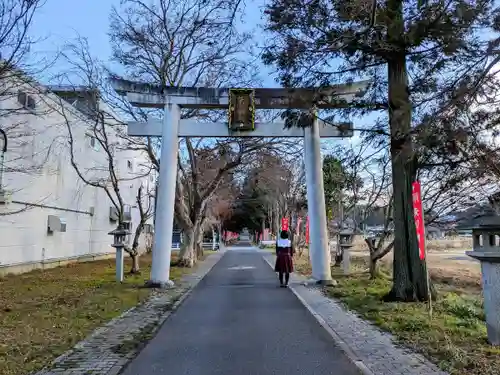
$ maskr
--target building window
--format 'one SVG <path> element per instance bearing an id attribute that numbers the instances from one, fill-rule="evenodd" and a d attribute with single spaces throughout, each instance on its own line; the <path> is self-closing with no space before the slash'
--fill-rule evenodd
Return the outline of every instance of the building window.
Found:
<path id="1" fill-rule="evenodd" d="M 18 94 L 18 101 L 24 108 L 33 110 L 37 107 L 36 106 L 35 100 L 33 96 L 29 95 L 25 92 L 19 91 Z"/>
<path id="2" fill-rule="evenodd" d="M 25 92 L 19 91 L 18 96 L 18 102 L 24 107 L 26 106 L 27 98 L 27 94 Z"/>
<path id="3" fill-rule="evenodd" d="M 27 108 L 31 109 L 35 109 L 36 106 L 35 101 L 33 97 L 28 95 L 27 100 Z"/>
<path id="4" fill-rule="evenodd" d="M 92 135 L 87 133 L 88 134 L 86 134 L 89 139 L 89 147 L 90 147 L 96 151 L 99 151 L 99 145 L 98 141 L 96 137 Z"/>

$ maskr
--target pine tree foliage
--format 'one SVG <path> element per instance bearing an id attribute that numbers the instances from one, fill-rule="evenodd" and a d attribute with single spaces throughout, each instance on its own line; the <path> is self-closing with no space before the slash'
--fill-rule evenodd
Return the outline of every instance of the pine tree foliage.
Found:
<path id="1" fill-rule="evenodd" d="M 484 134 L 488 134 L 498 126 L 500 110 L 496 108 L 498 80 L 495 67 L 500 60 L 498 32 L 500 28 L 499 8 L 493 0 L 476 1 L 454 0 L 405 1 L 401 0 L 311 0 L 272 0 L 266 10 L 268 31 L 272 34 L 263 57 L 265 63 L 278 67 L 281 84 L 287 87 L 322 86 L 362 79 L 370 80 L 369 89 L 363 97 L 355 98 L 351 104 L 335 112 L 343 118 L 378 112 L 377 122 L 365 130 L 365 139 L 378 147 L 387 147 L 391 156 L 394 199 L 395 239 L 394 254 L 394 285 L 386 299 L 404 301 L 427 300 L 429 296 L 425 273 L 425 261 L 419 261 L 413 216 L 411 185 L 422 168 L 437 170 L 449 176 L 455 173 L 465 178 L 491 167 L 498 153 L 497 149 Z M 451 179 L 451 185 L 460 183 Z"/>

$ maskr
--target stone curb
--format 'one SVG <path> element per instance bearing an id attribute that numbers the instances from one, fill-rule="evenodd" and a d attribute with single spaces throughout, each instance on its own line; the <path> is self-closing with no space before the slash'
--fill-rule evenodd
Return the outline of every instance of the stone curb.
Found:
<path id="1" fill-rule="evenodd" d="M 362 375 L 375 375 L 354 352 L 354 350 L 346 343 L 342 339 L 314 309 L 301 297 L 292 285 L 289 285 L 289 288 L 294 294 L 297 298 L 306 308 L 313 316 L 317 321 L 327 332 L 331 336 L 335 343 L 352 363 L 361 371 Z M 270 260 L 269 256 L 263 256 L 264 259 L 273 270 L 274 267 Z"/>
<path id="2" fill-rule="evenodd" d="M 146 341 L 141 343 L 132 351 L 119 360 L 114 359 L 113 362 L 115 362 L 111 368 L 86 368 L 70 369 L 56 368 L 63 363 L 79 351 L 85 351 L 92 339 L 98 339 L 98 336 L 103 334 L 111 327 L 120 324 L 120 322 L 136 312 L 138 308 L 150 304 L 154 307 L 154 301 L 160 297 L 153 295 L 146 301 L 125 311 L 92 332 L 86 338 L 79 342 L 73 347 L 52 361 L 49 367 L 32 374 L 35 375 L 78 375 L 83 374 L 110 375 L 116 375 L 122 372 L 128 365 L 142 350 L 147 343 L 153 338 L 164 323 L 179 307 L 190 296 L 192 291 L 198 284 L 213 268 L 220 260 L 224 255 L 227 249 L 222 249 L 216 253 L 209 255 L 192 274 L 187 274 L 182 277 L 179 284 L 180 288 L 180 295 L 167 311 L 163 312 L 157 319 L 151 319 L 155 327 L 149 332 L 150 338 Z"/>

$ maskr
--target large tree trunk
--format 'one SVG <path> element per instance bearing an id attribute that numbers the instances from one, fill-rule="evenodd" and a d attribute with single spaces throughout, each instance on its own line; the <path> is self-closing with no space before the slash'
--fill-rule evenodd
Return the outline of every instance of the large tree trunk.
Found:
<path id="1" fill-rule="evenodd" d="M 374 259 L 370 258 L 369 265 L 369 269 L 370 279 L 372 279 L 372 280 L 376 278 L 378 274 L 377 264 L 377 260 L 372 260 Z"/>
<path id="2" fill-rule="evenodd" d="M 138 252 L 136 251 L 134 251 L 130 253 L 130 256 L 132 260 L 132 267 L 130 271 L 130 274 L 140 274 L 140 268 L 139 257 L 140 257 Z"/>
<path id="3" fill-rule="evenodd" d="M 383 299 L 389 301 L 421 301 L 428 300 L 427 281 L 425 266 L 425 261 L 420 261 L 414 220 L 412 200 L 412 183 L 416 174 L 411 135 L 411 105 L 409 95 L 408 81 L 405 52 L 401 49 L 393 51 L 388 61 L 389 101 L 389 118 L 391 134 L 391 152 L 394 205 L 394 250 L 393 273 L 393 286 L 391 290 Z M 401 42 L 401 35 L 403 35 L 403 9 L 401 0 L 388 0 L 389 17 L 392 21 L 388 28 L 389 44 L 396 46 Z"/>
<path id="4" fill-rule="evenodd" d="M 198 224 L 195 230 L 196 239 L 195 244 L 195 252 L 196 256 L 195 258 L 195 262 L 199 259 L 203 257 L 204 253 L 203 247 L 204 231 L 204 224 Z"/>
<path id="5" fill-rule="evenodd" d="M 178 265 L 182 267 L 193 267 L 195 262 L 195 254 L 194 250 L 195 246 L 195 234 L 193 228 L 186 229 L 188 230 L 183 230 L 183 240 L 179 254 L 179 260 Z"/>

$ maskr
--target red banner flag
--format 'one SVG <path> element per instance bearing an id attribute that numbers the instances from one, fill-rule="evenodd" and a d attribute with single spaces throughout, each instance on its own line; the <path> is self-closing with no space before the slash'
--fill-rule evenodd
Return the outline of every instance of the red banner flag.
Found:
<path id="1" fill-rule="evenodd" d="M 309 218 L 307 215 L 306 222 L 306 244 L 309 244 Z"/>
<path id="2" fill-rule="evenodd" d="M 419 249 L 419 256 L 421 260 L 425 259 L 425 226 L 424 222 L 422 201 L 421 188 L 419 181 L 415 181 L 412 185 L 412 196 L 414 213 L 414 217 L 417 237 Z"/>
<path id="3" fill-rule="evenodd" d="M 283 219 L 282 217 L 282 221 L 281 226 L 283 231 L 288 231 L 289 227 L 289 223 L 288 218 L 284 217 Z"/>

